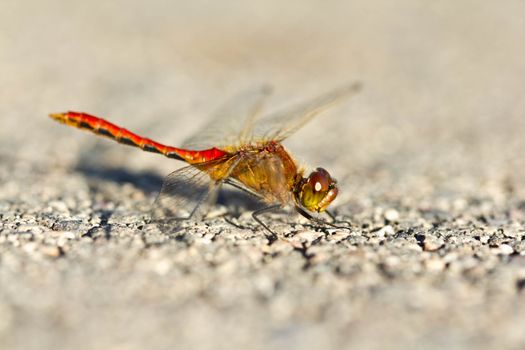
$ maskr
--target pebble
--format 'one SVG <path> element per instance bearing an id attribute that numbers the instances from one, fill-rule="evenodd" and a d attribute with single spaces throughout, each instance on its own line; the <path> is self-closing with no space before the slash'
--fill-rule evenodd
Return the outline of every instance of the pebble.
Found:
<path id="1" fill-rule="evenodd" d="M 390 208 L 392 209 L 387 209 L 384 213 L 384 217 L 388 222 L 398 221 L 400 216 L 398 211 L 394 209 Z"/>
<path id="2" fill-rule="evenodd" d="M 507 244 L 501 244 L 499 247 L 499 252 L 503 255 L 509 255 L 513 253 L 514 251 L 513 247 Z"/>
<path id="3" fill-rule="evenodd" d="M 59 247 L 57 246 L 44 246 L 39 249 L 42 254 L 49 257 L 53 258 L 57 258 L 61 256 L 63 254 L 63 250 Z"/>
<path id="4" fill-rule="evenodd" d="M 394 228 L 390 225 L 386 225 L 376 232 L 376 235 L 379 237 L 393 236 L 395 233 Z"/>
<path id="5" fill-rule="evenodd" d="M 431 252 L 439 250 L 444 244 L 444 242 L 442 240 L 434 238 L 435 237 L 429 237 L 427 236 L 424 241 L 423 244 L 423 248 L 425 251 L 429 251 Z"/>
<path id="6" fill-rule="evenodd" d="M 400 265 L 401 261 L 399 257 L 395 256 L 388 256 L 384 261 L 384 265 L 390 268 L 393 268 L 399 265 Z"/>
<path id="7" fill-rule="evenodd" d="M 490 236 L 486 235 L 481 235 L 480 238 L 480 242 L 483 244 L 487 244 L 489 242 Z"/>
<path id="8" fill-rule="evenodd" d="M 216 217 L 221 217 L 228 213 L 228 208 L 224 206 L 214 206 L 212 210 L 211 210 L 206 214 L 206 218 L 209 219 L 218 218 Z"/>

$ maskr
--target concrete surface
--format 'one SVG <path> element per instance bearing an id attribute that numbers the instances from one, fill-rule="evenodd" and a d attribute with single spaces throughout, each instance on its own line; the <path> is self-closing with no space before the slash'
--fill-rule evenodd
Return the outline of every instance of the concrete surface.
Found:
<path id="1" fill-rule="evenodd" d="M 523 1 L 295 1 L 57 1 L 0 1 L 0 349 L 18 349 L 523 349 L 525 345 L 525 166 L 523 158 L 525 122 L 525 22 Z M 95 113 L 159 141 L 177 145 L 232 95 L 265 82 L 276 88 L 270 109 L 288 105 L 356 79 L 365 83 L 363 93 L 297 132 L 286 144 L 303 164 L 327 167 L 340 182 L 341 194 L 334 206 L 339 218 L 352 221 L 352 230 L 320 229 L 293 215 L 272 214 L 268 219 L 280 234 L 280 240 L 270 247 L 250 217 L 251 202 L 232 191 L 224 193 L 210 220 L 187 224 L 182 232 L 166 234 L 143 221 L 163 177 L 181 164 L 56 124 L 45 115 L 70 109 Z"/>

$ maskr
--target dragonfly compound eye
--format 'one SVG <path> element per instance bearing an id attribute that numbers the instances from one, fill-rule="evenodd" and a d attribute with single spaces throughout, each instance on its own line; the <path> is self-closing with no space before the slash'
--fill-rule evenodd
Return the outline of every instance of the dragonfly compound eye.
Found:
<path id="1" fill-rule="evenodd" d="M 321 168 L 317 168 L 316 171 L 312 172 L 308 178 L 308 181 L 312 188 L 314 192 L 327 192 L 332 182 L 332 180 L 329 174 L 325 169 Z"/>
<path id="2" fill-rule="evenodd" d="M 338 192 L 336 185 L 336 183 L 325 169 L 321 168 L 317 168 L 314 172 L 311 173 L 302 185 L 299 198 L 302 206 L 311 211 L 315 211 L 319 212 L 324 211 L 329 204 L 334 200 Z"/>

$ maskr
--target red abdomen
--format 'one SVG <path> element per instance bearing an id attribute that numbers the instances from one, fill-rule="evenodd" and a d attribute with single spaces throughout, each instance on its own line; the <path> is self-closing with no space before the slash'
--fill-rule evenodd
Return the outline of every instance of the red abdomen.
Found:
<path id="1" fill-rule="evenodd" d="M 120 143 L 140 148 L 145 151 L 162 154 L 168 157 L 185 161 L 191 164 L 206 162 L 224 157 L 228 155 L 228 153 L 219 149 L 215 148 L 197 151 L 193 150 L 188 150 L 164 145 L 147 138 L 137 135 L 124 128 L 120 127 L 105 120 L 85 113 L 69 111 L 65 113 L 51 114 L 50 117 L 62 123 L 82 129 L 88 130 L 100 135 L 108 137 Z"/>

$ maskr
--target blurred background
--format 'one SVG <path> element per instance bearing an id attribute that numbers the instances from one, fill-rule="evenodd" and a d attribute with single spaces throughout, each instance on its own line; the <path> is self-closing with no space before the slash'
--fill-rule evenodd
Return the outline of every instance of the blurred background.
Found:
<path id="1" fill-rule="evenodd" d="M 306 126 L 286 143 L 302 164 L 328 168 L 342 185 L 336 210 L 347 215 L 376 204 L 461 212 L 472 198 L 488 198 L 494 207 L 525 199 L 525 164 L 523 160 L 525 121 L 525 20 L 525 2 L 514 0 L 494 2 L 469 0 L 424 2 L 415 0 L 297 1 L 205 1 L 131 0 L 121 1 L 1 0 L 0 7 L 0 156 L 3 167 L 0 200 L 35 203 L 34 194 L 46 193 L 44 198 L 66 198 L 82 180 L 69 180 L 70 173 L 88 163 L 87 169 L 124 169 L 131 174 L 152 176 L 148 189 L 153 192 L 162 177 L 182 164 L 103 140 L 92 135 L 58 125 L 47 117 L 48 113 L 76 110 L 100 116 L 159 142 L 176 146 L 206 121 L 223 102 L 242 91 L 265 83 L 275 87 L 268 111 L 289 106 L 349 82 L 362 81 L 362 93 Z M 436 318 L 411 318 L 411 310 L 391 308 L 383 315 L 383 305 L 355 308 L 350 300 L 348 313 L 366 310 L 371 314 L 353 320 L 355 338 L 337 343 L 383 348 L 382 337 L 394 344 L 399 334 L 405 335 L 400 319 L 415 327 L 410 339 L 430 334 L 422 344 L 464 346 L 469 338 L 484 344 L 483 334 L 495 318 L 474 324 L 460 316 L 447 331 L 432 333 L 436 326 L 446 328 L 448 311 L 455 309 L 446 301 L 458 294 L 437 294 Z M 85 337 L 61 324 L 60 316 L 38 320 L 39 306 L 20 306 L 27 316 L 13 313 L 17 291 L 3 305 L 0 301 L 0 332 L 22 341 L 25 326 L 35 340 L 24 344 L 37 346 L 40 338 L 47 349 L 55 346 L 67 334 L 66 344 L 76 344 Z M 84 344 L 111 344 L 116 349 L 134 349 L 175 325 L 185 324 L 185 319 L 155 318 L 154 309 L 120 305 L 121 321 L 137 317 L 145 321 L 130 328 L 142 343 L 125 342 L 126 330 L 113 335 L 95 327 L 88 334 L 102 337 Z M 305 332 L 286 327 L 257 340 L 272 339 L 275 346 L 333 344 L 331 332 L 315 324 Z M 234 331 L 237 320 L 258 330 L 257 309 L 248 302 L 222 326 Z M 219 309 L 196 308 L 181 315 L 197 315 L 188 322 L 193 327 L 222 323 Z M 78 293 L 76 301 L 90 298 L 77 288 L 90 288 L 91 277 L 81 274 L 80 284 L 65 276 L 56 279 Z M 96 322 L 98 314 L 80 308 L 77 323 Z M 494 331 L 511 342 L 519 338 L 517 328 Z M 210 340 L 209 347 L 224 334 L 209 327 L 202 330 Z M 42 305 L 54 305 L 61 293 L 47 291 Z M 381 301 L 391 306 L 404 297 L 394 291 Z M 199 332 L 189 330 L 180 336 L 188 343 L 200 338 Z M 295 319 L 271 309 L 272 321 Z M 103 290 L 108 300 L 118 300 L 120 291 Z M 249 344 L 250 332 L 233 339 L 239 344 Z M 115 319 L 105 313 L 100 324 L 110 327 Z M 11 311 L 11 321 L 2 323 L 2 307 Z M 166 349 L 170 342 L 164 338 L 152 343 Z M 14 276 L 4 274 L 1 281 L 13 284 Z M 68 277 L 69 265 L 61 265 L 62 272 Z M 160 302 L 155 306 L 170 308 L 173 304 Z M 465 325 L 466 335 L 453 330 Z M 126 280 L 117 285 L 126 290 Z"/>
<path id="2" fill-rule="evenodd" d="M 523 9 L 519 0 L 490 4 L 473 1 L 425 3 L 406 0 L 393 2 L 383 1 L 263 1 L 257 2 L 217 1 L 99 1 L 5 1 L 1 3 L 0 70 L 2 127 L 0 132 L 4 148 L 33 159 L 37 148 L 39 160 L 48 157 L 74 161 L 80 151 L 75 146 L 97 143 L 107 145 L 101 161 L 109 159 L 118 166 L 145 167 L 174 166 L 148 154 L 144 155 L 53 125 L 45 116 L 51 112 L 78 110 L 109 118 L 117 124 L 175 146 L 206 120 L 221 103 L 240 91 L 265 83 L 274 86 L 275 92 L 269 109 L 289 105 L 348 82 L 363 81 L 364 90 L 357 98 L 309 127 L 308 131 L 290 141 L 299 156 L 313 165 L 332 162 L 336 156 L 345 169 L 336 170 L 341 178 L 347 172 L 377 165 L 407 151 L 411 156 L 406 161 L 434 152 L 451 154 L 444 163 L 426 165 L 452 168 L 450 161 L 465 162 L 464 151 L 484 173 L 494 160 L 490 152 L 506 153 L 500 161 L 515 161 L 516 143 L 524 127 L 523 76 L 525 64 L 520 51 L 525 24 L 519 15 Z M 129 153 L 135 156 L 112 159 L 111 155 Z M 404 166 L 393 160 L 396 167 Z M 23 124 L 25 132 L 18 131 Z"/>

